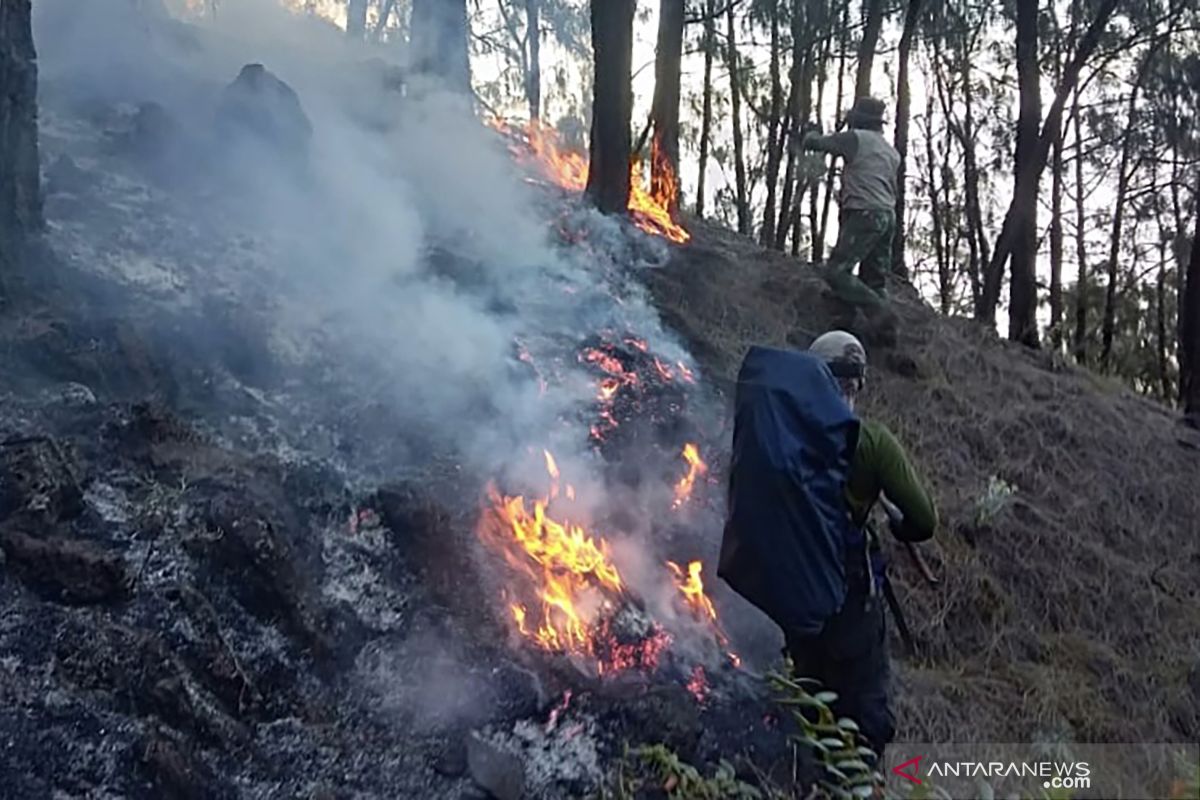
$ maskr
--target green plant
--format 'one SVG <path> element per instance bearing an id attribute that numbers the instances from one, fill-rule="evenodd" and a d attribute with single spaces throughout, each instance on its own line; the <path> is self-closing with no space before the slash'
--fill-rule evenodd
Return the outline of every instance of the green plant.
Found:
<path id="1" fill-rule="evenodd" d="M 877 770 L 878 756 L 862 739 L 857 723 L 848 718 L 837 718 L 830 706 L 837 698 L 836 693 L 822 690 L 819 682 L 808 678 L 791 678 L 779 673 L 772 673 L 767 677 L 776 694 L 776 701 L 787 709 L 801 730 L 794 738 L 795 743 L 811 750 L 824 768 L 826 777 L 817 784 L 829 797 L 837 799 L 866 798 L 882 793 L 884 780 Z"/>
<path id="2" fill-rule="evenodd" d="M 667 797 L 680 800 L 781 800 L 787 795 L 771 791 L 765 792 L 738 779 L 732 766 L 722 759 L 711 777 L 704 777 L 697 768 L 681 759 L 678 755 L 663 744 L 655 744 L 626 750 L 625 756 L 619 763 L 611 786 L 601 790 L 601 800 L 633 800 L 644 790 L 652 789 L 665 793 Z"/>
<path id="3" fill-rule="evenodd" d="M 1009 505 L 1012 497 L 1016 494 L 1017 488 L 1000 477 L 993 475 L 989 480 L 985 493 L 976 501 L 975 514 L 975 522 L 977 526 L 989 523 L 1002 511 Z"/>

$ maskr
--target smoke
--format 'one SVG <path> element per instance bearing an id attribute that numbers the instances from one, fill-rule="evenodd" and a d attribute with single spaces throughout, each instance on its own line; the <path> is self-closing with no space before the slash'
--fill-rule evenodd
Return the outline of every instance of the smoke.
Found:
<path id="1" fill-rule="evenodd" d="M 468 98 L 427 85 L 396 89 L 405 53 L 354 45 L 326 22 L 289 13 L 271 0 L 229 0 L 214 23 L 201 26 L 135 8 L 128 0 L 38 0 L 35 22 L 45 92 L 51 108 L 110 109 L 156 103 L 173 122 L 170 143 L 153 163 L 135 150 L 121 162 L 150 183 L 143 202 L 122 225 L 123 254 L 76 253 L 76 259 L 107 263 L 128 283 L 127 307 L 188 316 L 192 351 L 231 338 L 221 320 L 252 318 L 240 358 L 270 360 L 271 367 L 237 372 L 278 376 L 252 389 L 277 411 L 288 446 L 300 453 L 338 459 L 348 474 L 373 480 L 421 472 L 432 452 L 454 454 L 468 474 L 537 490 L 547 485 L 542 449 L 550 449 L 578 491 L 581 522 L 614 522 L 621 561 L 656 609 L 669 609 L 662 554 L 649 544 L 662 523 L 649 510 L 670 508 L 672 474 L 613 483 L 587 439 L 596 381 L 574 357 L 585 338 L 601 331 L 637 333 L 668 361 L 692 361 L 684 348 L 663 329 L 633 271 L 663 262 L 667 246 L 583 206 L 528 185 L 496 134 L 477 121 Z M 217 124 L 224 91 L 246 64 L 261 64 L 295 91 L 312 130 L 302 151 L 239 134 Z M 172 252 L 169 298 L 130 280 L 129 265 L 150 259 L 163 268 Z M 555 242 L 558 224 L 587 232 L 587 246 L 565 248 Z M 537 370 L 553 378 L 543 390 L 517 355 L 523 347 Z M 178 320 L 163 324 L 162 336 L 178 336 Z M 311 435 L 315 425 L 334 432 L 324 438 Z M 80 252 L 96 236 L 78 237 Z"/>

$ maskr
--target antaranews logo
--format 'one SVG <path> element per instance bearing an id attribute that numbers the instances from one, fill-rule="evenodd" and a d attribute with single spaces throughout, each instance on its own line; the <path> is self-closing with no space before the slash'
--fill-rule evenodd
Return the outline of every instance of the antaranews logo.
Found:
<path id="1" fill-rule="evenodd" d="M 917 785 L 923 784 L 925 778 L 956 778 L 979 779 L 991 782 L 1000 779 L 1033 779 L 1041 782 L 1044 789 L 1091 789 L 1091 765 L 1085 761 L 946 761 L 930 758 L 923 776 L 920 763 L 927 756 L 918 755 L 892 767 L 891 771 L 895 775 Z"/>

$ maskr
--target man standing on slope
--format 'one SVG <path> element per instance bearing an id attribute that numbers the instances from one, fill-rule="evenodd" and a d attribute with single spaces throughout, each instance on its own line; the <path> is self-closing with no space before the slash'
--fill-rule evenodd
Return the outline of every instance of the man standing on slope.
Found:
<path id="1" fill-rule="evenodd" d="M 901 160 L 899 153 L 882 134 L 885 107 L 883 101 L 870 97 L 858 97 L 845 118 L 849 130 L 825 136 L 810 131 L 802 141 L 802 148 L 833 154 L 844 159 L 839 196 L 839 231 L 837 240 L 822 275 L 836 295 L 845 302 L 859 307 L 894 333 L 895 320 L 886 307 L 885 277 L 892 267 L 893 242 L 896 230 L 897 175 Z M 861 263 L 861 279 L 853 273 Z"/>
<path id="2" fill-rule="evenodd" d="M 872 507 L 885 495 L 904 515 L 891 528 L 902 542 L 929 540 L 938 524 L 935 507 L 895 436 L 883 424 L 859 420 L 852 409 L 866 382 L 866 352 L 857 338 L 840 330 L 819 336 L 808 353 L 753 347 L 742 364 L 738 379 L 727 520 L 717 574 L 782 627 L 797 674 L 819 680 L 838 695 L 833 712 L 853 719 L 879 756 L 895 734 L 888 698 L 889 667 L 882 590 L 885 577 L 879 543 L 866 526 Z"/>

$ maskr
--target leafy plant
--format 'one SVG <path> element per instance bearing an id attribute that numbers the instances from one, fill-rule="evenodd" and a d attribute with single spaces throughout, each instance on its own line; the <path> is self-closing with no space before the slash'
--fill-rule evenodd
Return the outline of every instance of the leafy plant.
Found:
<path id="1" fill-rule="evenodd" d="M 975 511 L 975 522 L 977 526 L 989 523 L 1002 511 L 1006 508 L 1017 491 L 1016 487 L 997 476 L 993 475 L 990 479 L 985 493 L 977 500 Z"/>
<path id="2" fill-rule="evenodd" d="M 822 690 L 819 682 L 808 678 L 791 678 L 779 673 L 772 673 L 767 678 L 777 694 L 777 702 L 786 708 L 799 726 L 800 732 L 793 737 L 795 742 L 811 750 L 824 768 L 825 776 L 818 784 L 829 796 L 838 800 L 876 796 L 883 791 L 883 778 L 877 770 L 878 756 L 861 737 L 857 723 L 848 718 L 837 718 L 830 706 L 838 698 L 835 692 Z"/>
<path id="3" fill-rule="evenodd" d="M 680 800 L 781 800 L 787 795 L 771 791 L 765 794 L 759 789 L 738 779 L 732 765 L 722 759 L 711 778 L 703 776 L 697 768 L 681 759 L 678 755 L 663 744 L 642 746 L 625 752 L 625 757 L 620 763 L 611 789 L 601 791 L 601 800 L 632 800 L 644 790 L 652 789 L 665 793 L 667 797 Z"/>

